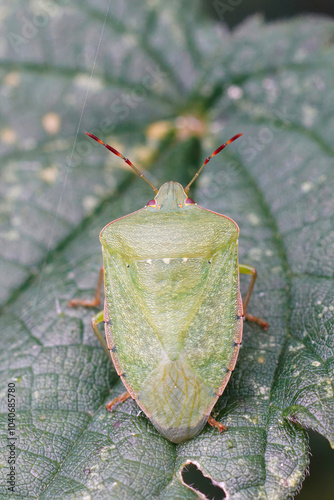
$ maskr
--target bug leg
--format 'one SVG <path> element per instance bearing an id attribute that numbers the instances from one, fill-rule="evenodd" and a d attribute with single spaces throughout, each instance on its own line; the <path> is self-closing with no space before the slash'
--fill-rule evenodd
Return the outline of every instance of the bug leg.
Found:
<path id="1" fill-rule="evenodd" d="M 101 267 L 100 270 L 97 284 L 94 298 L 92 299 L 73 299 L 69 301 L 68 306 L 71 307 L 81 306 L 88 307 L 97 307 L 100 305 L 101 299 L 101 289 L 103 282 L 104 267 Z"/>
<path id="2" fill-rule="evenodd" d="M 92 317 L 91 323 L 93 330 L 96 336 L 97 337 L 108 356 L 110 358 L 110 354 L 107 343 L 104 336 L 100 331 L 97 325 L 102 322 L 104 321 L 104 312 L 103 310 Z"/>
<path id="3" fill-rule="evenodd" d="M 119 396 L 114 398 L 106 404 L 106 409 L 111 412 L 113 407 L 117 404 L 121 403 L 128 399 L 130 397 L 131 397 L 129 393 L 126 391 Z"/>
<path id="4" fill-rule="evenodd" d="M 228 428 L 216 420 L 210 415 L 208 418 L 208 422 L 212 427 L 216 427 L 219 431 L 219 433 L 221 433 L 226 430 L 228 429 Z"/>
<path id="5" fill-rule="evenodd" d="M 245 298 L 243 301 L 243 312 L 246 319 L 256 323 L 263 327 L 266 331 L 269 325 L 266 321 L 251 314 L 246 314 L 247 307 L 252 294 L 257 275 L 257 272 L 255 268 L 251 266 L 239 264 L 239 272 L 245 274 L 251 275 L 251 281 Z"/>

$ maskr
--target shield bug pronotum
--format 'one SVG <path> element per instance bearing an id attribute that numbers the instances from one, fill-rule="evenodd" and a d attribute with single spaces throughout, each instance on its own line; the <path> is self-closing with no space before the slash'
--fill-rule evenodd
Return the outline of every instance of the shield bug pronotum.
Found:
<path id="1" fill-rule="evenodd" d="M 243 322 L 245 318 L 258 323 L 264 328 L 268 326 L 267 322 L 246 313 L 256 277 L 255 268 L 238 263 L 238 242 L 239 228 L 233 220 L 225 216 L 200 207 L 188 196 L 190 186 L 213 156 L 243 134 L 237 134 L 211 154 L 185 188 L 175 182 L 166 182 L 158 191 L 127 158 L 92 134 L 86 134 L 120 157 L 153 188 L 156 197 L 143 208 L 109 223 L 100 233 L 104 265 L 101 269 L 94 300 L 70 300 L 69 306 L 99 306 L 103 277 L 105 289 L 104 310 L 94 316 L 92 320 L 93 329 L 113 363 L 127 390 L 105 406 L 110 411 L 115 404 L 132 397 L 163 436 L 176 444 L 190 439 L 200 432 L 207 421 L 221 431 L 227 428 L 212 418 L 210 414 L 218 398 L 223 392 L 235 366 L 242 338 Z M 251 281 L 244 301 L 240 298 L 239 273 L 251 274 Z M 105 326 L 106 341 L 96 325 L 102 322 Z"/>

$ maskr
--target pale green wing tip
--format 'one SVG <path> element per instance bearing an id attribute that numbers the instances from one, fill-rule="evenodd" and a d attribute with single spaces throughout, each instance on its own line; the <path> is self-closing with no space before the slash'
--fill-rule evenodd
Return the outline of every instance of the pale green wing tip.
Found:
<path id="1" fill-rule="evenodd" d="M 175 443 L 180 443 L 190 439 L 197 435 L 203 428 L 213 407 L 217 400 L 217 392 L 211 387 L 203 382 L 190 366 L 182 354 L 177 360 L 163 359 L 145 380 L 144 384 L 138 393 L 137 402 L 149 417 L 156 429 L 166 438 Z"/>
<path id="2" fill-rule="evenodd" d="M 152 418 L 151 420 L 154 426 L 165 438 L 174 443 L 179 444 L 189 440 L 199 434 L 207 422 L 208 416 L 204 416 L 204 418 L 195 426 L 191 428 L 189 427 L 181 427 L 177 428 L 173 427 L 167 428 L 161 426 L 156 422 Z"/>

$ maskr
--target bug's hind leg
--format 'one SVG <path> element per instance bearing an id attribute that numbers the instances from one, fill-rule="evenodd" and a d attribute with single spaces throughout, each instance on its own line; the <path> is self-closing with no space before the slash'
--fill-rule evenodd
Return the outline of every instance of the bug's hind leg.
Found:
<path id="1" fill-rule="evenodd" d="M 246 314 L 247 307 L 252 294 L 257 275 L 257 272 L 255 268 L 247 265 L 239 264 L 239 272 L 245 274 L 251 275 L 251 281 L 249 285 L 245 299 L 243 301 L 243 312 L 246 319 L 256 323 L 263 327 L 266 331 L 269 325 L 266 321 L 251 314 Z"/>
<path id="2" fill-rule="evenodd" d="M 221 433 L 229 428 L 225 426 L 216 420 L 210 415 L 208 418 L 208 423 L 213 427 L 217 428 L 219 431 L 219 433 Z"/>
<path id="3" fill-rule="evenodd" d="M 114 398 L 106 404 L 106 409 L 111 412 L 114 406 L 125 401 L 126 400 L 130 397 L 131 397 L 129 393 L 126 391 L 119 396 Z"/>
<path id="4" fill-rule="evenodd" d="M 101 289 L 103 282 L 104 268 L 102 267 L 101 266 L 100 270 L 97 284 L 94 297 L 93 299 L 73 299 L 69 301 L 68 306 L 71 307 L 81 306 L 88 307 L 97 307 L 100 305 L 101 299 Z"/>

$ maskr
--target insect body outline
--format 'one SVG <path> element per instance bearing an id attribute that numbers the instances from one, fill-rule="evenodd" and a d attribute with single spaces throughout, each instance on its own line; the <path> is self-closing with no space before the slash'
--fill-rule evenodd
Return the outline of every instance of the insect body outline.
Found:
<path id="1" fill-rule="evenodd" d="M 127 158 L 92 134 L 86 134 L 126 161 L 153 189 L 156 196 L 144 207 L 107 224 L 100 233 L 104 264 L 101 269 L 94 301 L 74 299 L 68 305 L 97 306 L 100 302 L 100 293 L 103 280 L 105 288 L 104 310 L 93 317 L 92 327 L 112 361 L 127 391 L 107 404 L 106 408 L 111 411 L 114 405 L 132 397 L 162 435 L 173 442 L 180 443 L 198 435 L 207 421 L 221 432 L 227 428 L 209 414 L 226 387 L 236 363 L 241 343 L 244 316 L 267 329 L 268 323 L 245 312 L 257 277 L 255 268 L 238 263 L 238 244 L 239 228 L 231 218 L 200 207 L 188 195 L 189 188 L 209 160 L 242 134 L 236 135 L 207 158 L 185 189 L 175 181 L 165 182 L 158 191 Z M 251 274 L 251 281 L 244 302 L 240 295 L 239 273 Z M 105 328 L 106 341 L 97 326 L 103 320 Z"/>

